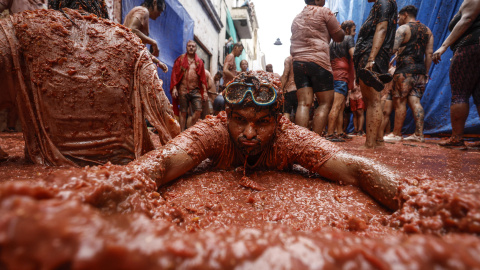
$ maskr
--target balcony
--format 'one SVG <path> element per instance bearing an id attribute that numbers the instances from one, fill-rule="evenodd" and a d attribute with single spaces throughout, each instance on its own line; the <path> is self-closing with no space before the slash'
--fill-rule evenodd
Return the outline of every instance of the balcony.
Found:
<path id="1" fill-rule="evenodd" d="M 245 6 L 241 7 L 236 7 L 232 8 L 231 16 L 235 26 L 238 36 L 242 39 L 252 39 L 254 35 L 254 29 L 258 28 L 255 14 L 253 9 L 249 6 Z"/>

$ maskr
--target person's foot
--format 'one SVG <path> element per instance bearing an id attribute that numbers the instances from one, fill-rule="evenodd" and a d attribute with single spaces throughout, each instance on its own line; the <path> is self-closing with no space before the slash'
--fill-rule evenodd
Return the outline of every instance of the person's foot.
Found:
<path id="1" fill-rule="evenodd" d="M 421 136 L 415 135 L 417 134 L 412 134 L 412 135 L 403 139 L 405 141 L 421 142 L 425 142 L 424 136 L 423 135 Z"/>
<path id="2" fill-rule="evenodd" d="M 364 136 L 365 134 L 366 133 L 362 130 L 360 130 L 359 132 L 358 130 L 357 136 Z"/>
<path id="3" fill-rule="evenodd" d="M 463 139 L 459 140 L 453 139 L 451 138 L 443 142 L 438 143 L 438 145 L 442 147 L 456 149 L 463 150 L 467 149 L 467 148 Z"/>
<path id="4" fill-rule="evenodd" d="M 357 136 L 358 132 L 357 131 L 353 131 L 353 132 L 347 134 L 347 135 L 352 136 Z"/>
<path id="5" fill-rule="evenodd" d="M 398 136 L 393 134 L 394 133 L 390 133 L 389 135 L 383 137 L 384 141 L 389 142 L 398 142 L 403 140 L 402 136 Z"/>
<path id="6" fill-rule="evenodd" d="M 332 142 L 345 142 L 345 140 L 339 137 L 334 134 L 330 134 L 332 135 L 328 135 L 324 138 Z"/>
<path id="7" fill-rule="evenodd" d="M 343 139 L 346 140 L 350 140 L 353 138 L 351 137 L 345 133 L 340 133 L 342 134 L 338 135 L 338 137 Z"/>

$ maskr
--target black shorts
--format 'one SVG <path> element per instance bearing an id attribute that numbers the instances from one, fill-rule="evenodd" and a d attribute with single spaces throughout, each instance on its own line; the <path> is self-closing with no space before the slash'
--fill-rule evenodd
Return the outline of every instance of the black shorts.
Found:
<path id="1" fill-rule="evenodd" d="M 476 106 L 480 106 L 480 44 L 468 45 L 470 46 L 459 47 L 456 51 L 451 61 L 450 71 L 449 73 L 450 77 L 452 97 L 451 98 L 451 104 L 468 103 L 471 96 L 473 96 L 473 99 Z"/>
<path id="2" fill-rule="evenodd" d="M 380 74 L 384 74 L 388 73 L 390 58 L 386 53 L 379 52 L 376 58 L 375 59 L 375 63 L 373 66 L 372 71 L 376 72 Z M 358 71 L 366 66 L 371 52 L 367 52 L 361 55 L 355 55 L 354 58 L 354 64 L 356 75 L 356 82 L 359 83 Z"/>
<path id="3" fill-rule="evenodd" d="M 293 91 L 285 93 L 284 110 L 285 113 L 287 113 L 291 114 L 292 112 L 296 112 L 297 106 L 298 106 L 297 91 Z"/>
<path id="4" fill-rule="evenodd" d="M 334 81 L 333 74 L 327 70 L 312 62 L 308 62 L 294 61 L 293 64 L 294 79 L 297 89 L 308 87 L 312 87 L 314 93 L 328 91 L 334 89 Z"/>

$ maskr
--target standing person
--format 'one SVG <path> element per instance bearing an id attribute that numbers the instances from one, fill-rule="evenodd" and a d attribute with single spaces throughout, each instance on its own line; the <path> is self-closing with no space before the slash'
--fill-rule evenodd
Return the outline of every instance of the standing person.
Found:
<path id="1" fill-rule="evenodd" d="M 386 133 L 390 135 L 391 131 L 390 116 L 393 110 L 392 92 L 393 90 L 394 82 L 392 81 L 388 83 L 387 83 L 381 93 L 381 100 L 383 111 L 383 117 L 381 127 L 379 131 L 380 136 L 382 136 Z M 397 57 L 394 57 L 391 61 L 389 65 L 389 70 L 388 72 L 393 76 L 397 67 L 393 64 Z M 386 140 L 386 137 L 384 137 L 384 140 Z"/>
<path id="2" fill-rule="evenodd" d="M 240 63 L 241 72 L 247 72 L 248 70 L 248 61 L 246 60 L 242 60 Z"/>
<path id="3" fill-rule="evenodd" d="M 408 141 L 424 142 L 423 128 L 424 124 L 424 111 L 420 101 L 424 93 L 426 84 L 428 81 L 428 75 L 432 61 L 434 38 L 432 33 L 428 27 L 416 20 L 418 9 L 412 5 L 408 5 L 401 9 L 398 17 L 400 26 L 396 32 L 394 47 L 393 52 L 398 52 L 396 69 L 394 76 L 393 103 L 395 110 L 395 120 L 393 133 L 385 137 L 385 141 L 402 141 L 402 136 L 401 131 L 403 126 L 406 114 L 406 105 L 407 101 L 412 110 L 416 126 L 415 133 L 404 139 Z"/>
<path id="4" fill-rule="evenodd" d="M 192 116 L 192 125 L 194 125 L 201 115 L 202 109 L 202 100 L 207 101 L 207 84 L 204 65 L 203 62 L 196 53 L 197 47 L 196 42 L 190 39 L 187 43 L 187 52 L 176 59 L 172 70 L 171 81 L 170 87 L 174 110 L 177 110 L 177 103 L 179 106 L 179 120 L 182 132 L 186 127 L 186 122 L 189 105 L 191 106 L 194 112 Z"/>
<path id="5" fill-rule="evenodd" d="M 236 42 L 233 46 L 232 52 L 226 56 L 225 60 L 224 61 L 223 76 L 224 80 L 224 86 L 234 78 L 237 74 L 235 59 L 235 58 L 240 56 L 244 48 L 242 43 L 240 42 Z"/>
<path id="6" fill-rule="evenodd" d="M 450 110 L 452 129 L 452 134 L 451 138 L 444 142 L 439 143 L 440 146 L 447 147 L 457 147 L 464 148 L 465 144 L 463 139 L 465 123 L 469 114 L 469 99 L 472 95 L 478 112 L 480 115 L 480 14 L 480 0 L 465 0 L 460 7 L 459 11 L 452 20 L 449 25 L 450 34 L 433 56 L 433 60 L 436 64 L 441 60 L 441 56 L 449 46 L 454 52 L 454 56 L 451 61 L 450 72 L 450 77 L 452 96 Z M 480 146 L 475 144 L 476 147 Z"/>
<path id="7" fill-rule="evenodd" d="M 285 59 L 284 64 L 284 71 L 281 80 L 282 86 L 284 90 L 285 99 L 284 108 L 284 115 L 289 119 L 293 121 L 292 114 L 294 115 L 297 109 L 298 103 L 297 95 L 297 91 L 294 79 L 293 68 L 293 59 L 291 55 Z"/>
<path id="8" fill-rule="evenodd" d="M 366 121 L 366 135 L 365 148 L 373 148 L 383 145 L 383 137 L 379 137 L 379 131 L 382 120 L 382 113 L 380 92 L 384 87 L 384 83 L 391 82 L 392 76 L 388 72 L 389 63 L 393 48 L 397 21 L 397 4 L 395 0 L 368 0 L 368 2 L 375 2 L 367 19 L 361 27 L 355 49 L 354 62 L 358 82 L 362 92 L 363 99 L 367 106 Z M 382 75 L 378 78 L 375 73 Z"/>
<path id="9" fill-rule="evenodd" d="M 352 60 L 355 46 L 354 37 L 356 33 L 356 26 L 354 22 L 350 20 L 342 22 L 341 27 L 346 36 L 343 41 L 338 43 L 333 40 L 330 44 L 330 55 L 334 81 L 334 99 L 332 107 L 328 116 L 328 127 L 326 139 L 332 141 L 344 141 L 343 126 L 343 113 L 345 105 L 345 100 L 347 96 L 349 88 L 348 89 L 349 81 L 349 72 L 352 68 Z M 337 136 L 334 132 L 337 127 L 341 127 L 340 130 L 341 134 Z"/>
<path id="10" fill-rule="evenodd" d="M 296 124 L 307 128 L 310 119 L 309 114 L 315 94 L 319 105 L 315 110 L 313 121 L 313 129 L 316 133 L 321 134 L 326 126 L 328 114 L 331 108 L 334 95 L 333 91 L 334 87 L 334 83 L 330 61 L 329 45 L 331 38 L 337 42 L 343 41 L 345 35 L 334 15 L 328 8 L 324 7 L 325 0 L 305 0 L 306 6 L 301 13 L 297 15 L 293 21 L 291 29 L 292 32 L 290 52 L 293 58 L 293 62 L 294 78 L 297 89 L 298 105 L 295 120 Z"/>
<path id="11" fill-rule="evenodd" d="M 363 130 L 364 121 L 365 121 L 364 115 L 365 105 L 362 98 L 362 94 L 360 88 L 357 84 L 355 84 L 352 90 L 349 91 L 349 102 L 351 110 L 353 113 L 354 135 L 362 136 L 365 134 Z"/>
<path id="12" fill-rule="evenodd" d="M 152 61 L 160 68 L 166 73 L 168 69 L 167 65 L 163 63 L 155 57 L 159 57 L 159 49 L 156 41 L 149 37 L 149 19 L 156 20 L 161 14 L 165 9 L 166 6 L 164 0 L 145 0 L 141 5 L 133 8 L 126 16 L 124 21 L 124 25 L 129 28 L 141 39 L 144 44 L 150 44 L 152 51 Z"/>
<path id="13" fill-rule="evenodd" d="M 207 115 L 209 115 L 213 114 L 213 102 L 217 95 L 216 90 L 216 86 L 213 78 L 210 73 L 207 69 L 205 69 L 205 73 L 207 85 L 206 87 L 207 89 L 208 98 L 207 100 L 203 102 L 203 106 L 202 119 Z"/>

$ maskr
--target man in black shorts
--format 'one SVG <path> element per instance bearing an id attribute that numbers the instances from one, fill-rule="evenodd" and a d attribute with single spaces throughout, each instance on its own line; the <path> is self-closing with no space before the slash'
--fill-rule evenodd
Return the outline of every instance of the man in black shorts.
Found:
<path id="1" fill-rule="evenodd" d="M 398 52 L 397 60 L 397 66 L 394 75 L 393 102 L 395 110 L 395 120 L 393 133 L 383 138 L 387 141 L 402 141 L 402 135 L 401 131 L 406 115 L 406 105 L 407 101 L 412 110 L 416 125 L 415 134 L 404 139 L 408 141 L 424 142 L 423 130 L 424 122 L 424 111 L 420 101 L 423 95 L 428 78 L 429 71 L 432 61 L 434 38 L 432 33 L 428 27 L 416 20 L 418 9 L 412 5 L 408 5 L 401 9 L 399 13 L 399 24 L 400 26 L 396 32 L 395 42 L 393 52 Z"/>
<path id="2" fill-rule="evenodd" d="M 361 27 L 355 49 L 354 58 L 354 65 L 364 101 L 367 107 L 366 128 L 366 137 L 365 148 L 372 148 L 383 145 L 383 138 L 378 136 L 382 120 L 382 113 L 380 92 L 384 87 L 383 83 L 391 82 L 391 75 L 388 74 L 388 69 L 394 43 L 397 19 L 397 5 L 395 0 L 368 0 L 368 2 L 375 2 L 367 19 Z M 382 75 L 378 78 L 375 73 Z"/>

